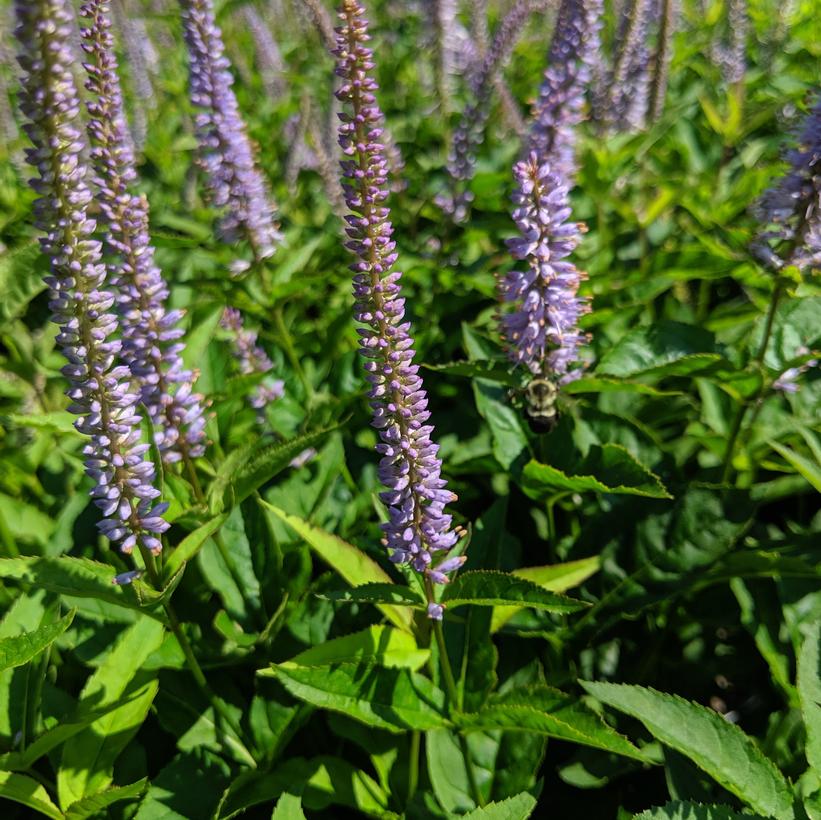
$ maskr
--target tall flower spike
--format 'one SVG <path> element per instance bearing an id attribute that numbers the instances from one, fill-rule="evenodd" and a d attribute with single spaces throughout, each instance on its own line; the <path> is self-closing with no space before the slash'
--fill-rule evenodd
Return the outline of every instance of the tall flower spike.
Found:
<path id="1" fill-rule="evenodd" d="M 350 267 L 354 274 L 355 318 L 365 326 L 357 329 L 369 384 L 373 423 L 382 441 L 375 447 L 380 454 L 379 477 L 386 490 L 380 497 L 388 507 L 389 519 L 382 527 L 392 562 L 410 565 L 425 576 L 429 583 L 444 583 L 465 557 L 448 555 L 459 537 L 444 506 L 455 499 L 442 477 L 437 445 L 433 442 L 426 393 L 415 363 L 410 323 L 404 318 L 405 304 L 400 285 L 401 272 L 392 269 L 397 258 L 389 209 L 384 204 L 387 197 L 387 164 L 381 139 L 383 118 L 374 95 L 378 87 L 370 73 L 374 66 L 364 10 L 357 0 L 342 0 L 337 38 L 337 74 L 342 81 L 337 93 L 346 110 L 340 114 L 339 141 L 343 154 L 344 191 L 349 210 L 346 246 L 357 259 Z M 442 618 L 441 607 L 430 601 L 429 617 Z"/>
<path id="2" fill-rule="evenodd" d="M 88 77 L 86 85 L 91 97 L 88 103 L 91 155 L 95 172 L 96 196 L 102 216 L 109 281 L 116 293 L 122 336 L 122 357 L 132 373 L 154 429 L 155 440 L 164 461 L 169 464 L 204 454 L 204 418 L 200 395 L 192 392 L 194 374 L 184 368 L 181 356 L 183 330 L 177 326 L 183 311 L 167 311 L 168 288 L 154 259 L 154 249 L 150 241 L 147 199 L 132 191 L 137 176 L 131 141 L 128 133 L 110 27 L 108 0 L 91 0 L 81 7 L 81 15 L 88 23 L 82 27 L 83 48 L 88 58 L 85 67 Z"/>
<path id="3" fill-rule="evenodd" d="M 533 117 L 525 155 L 535 151 L 542 163 L 547 162 L 553 172 L 560 175 L 570 187 L 576 170 L 575 149 L 577 128 L 584 116 L 584 92 L 590 81 L 591 63 L 601 24 L 602 0 L 562 0 L 548 57 L 548 64 L 533 111 Z"/>
<path id="4" fill-rule="evenodd" d="M 794 265 L 802 271 L 821 269 L 821 95 L 806 119 L 796 147 L 786 154 L 790 169 L 762 198 L 756 210 L 763 229 L 753 245 L 753 250 L 763 263 L 776 270 L 786 265 Z"/>
<path id="5" fill-rule="evenodd" d="M 469 101 L 453 134 L 453 143 L 448 159 L 447 169 L 451 180 L 451 192 L 437 197 L 436 203 L 457 222 L 464 222 L 467 218 L 473 197 L 467 186 L 474 175 L 476 162 L 475 152 L 484 139 L 485 127 L 489 116 L 494 77 L 509 56 L 523 27 L 531 13 L 545 5 L 544 0 L 518 0 L 502 21 L 478 70 L 472 73 L 470 78 Z"/>
<path id="6" fill-rule="evenodd" d="M 560 386 L 578 377 L 580 371 L 572 369 L 578 358 L 578 349 L 587 340 L 578 328 L 578 319 L 590 309 L 586 301 L 577 295 L 580 281 L 585 277 L 567 258 L 578 244 L 580 233 L 578 224 L 567 221 L 571 212 L 568 203 L 566 182 L 534 153 L 513 167 L 518 186 L 513 196 L 516 207 L 512 215 L 521 235 L 507 241 L 514 258 L 528 263 L 523 271 L 513 270 L 500 279 L 499 290 L 502 301 L 513 304 L 515 310 L 500 317 L 501 332 L 508 346 L 508 354 L 515 363 L 525 365 L 533 374 L 554 377 Z"/>
<path id="7" fill-rule="evenodd" d="M 129 368 L 115 365 L 121 343 L 110 338 L 117 330 L 113 295 L 105 289 L 105 268 L 101 261 L 101 246 L 93 237 L 96 225 L 87 212 L 93 197 L 87 183 L 86 144 L 82 130 L 76 126 L 80 110 L 79 94 L 71 72 L 73 16 L 68 0 L 16 0 L 17 36 L 22 50 L 18 58 L 23 71 L 20 107 L 28 121 L 25 128 L 34 145 L 26 155 L 40 175 L 31 182 L 39 197 L 34 207 L 37 226 L 46 233 L 40 242 L 52 265 L 47 279 L 53 321 L 61 327 L 56 340 L 68 362 L 61 370 L 69 382 L 70 412 L 79 415 L 74 426 L 91 440 L 84 447 L 86 473 L 96 482 L 91 495 L 105 517 L 98 527 L 113 542 L 120 542 L 120 550 L 129 554 L 136 545 L 156 553 L 162 549 L 158 535 L 169 527 L 162 517 L 167 504 L 152 506 L 159 493 L 153 486 L 154 466 L 145 456 L 149 445 L 139 443 L 138 396 L 129 390 Z"/>
<path id="8" fill-rule="evenodd" d="M 255 258 L 259 260 L 272 256 L 281 237 L 276 226 L 271 196 L 264 178 L 255 164 L 251 143 L 232 87 L 233 81 L 220 30 L 216 23 L 212 0 L 180 0 L 185 41 L 189 52 L 190 94 L 193 105 L 199 109 L 195 122 L 200 151 L 200 161 L 213 204 L 224 210 L 220 223 L 220 231 L 225 242 L 245 238 L 250 242 Z"/>

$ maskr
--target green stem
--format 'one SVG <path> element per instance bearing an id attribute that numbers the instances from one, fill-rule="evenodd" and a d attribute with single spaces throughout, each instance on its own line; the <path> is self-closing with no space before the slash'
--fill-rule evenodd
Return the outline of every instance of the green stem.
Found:
<path id="1" fill-rule="evenodd" d="M 447 652 L 441 621 L 433 620 L 433 631 L 437 646 L 443 678 L 450 707 L 457 708 L 459 703 L 458 691 L 452 669 Z M 456 732 L 464 762 L 469 785 L 474 800 L 480 808 L 485 805 L 484 801 L 479 790 L 474 768 L 466 738 L 461 732 Z M 429 600 L 433 600 L 432 587 L 429 579 L 425 579 Z"/>
<path id="2" fill-rule="evenodd" d="M 196 683 L 206 698 L 214 709 L 215 717 L 221 719 L 235 734 L 238 738 L 242 738 L 241 729 L 223 703 L 212 690 L 193 651 L 193 649 L 184 632 L 182 626 L 170 601 L 164 601 L 163 606 L 170 630 L 177 640 Z M 141 545 L 140 549 L 151 583 L 159 591 L 163 590 L 161 580 L 153 555 Z M 256 762 L 244 746 L 238 744 L 243 751 L 249 765 L 256 768 Z M 215 720 L 215 724 L 219 725 L 219 721 Z M 225 736 L 221 739 L 225 742 Z"/>
<path id="3" fill-rule="evenodd" d="M 736 444 L 742 430 L 744 417 L 748 408 L 749 400 L 742 400 L 734 417 L 725 451 L 721 483 L 726 483 L 729 479 L 731 473 Z M 776 311 L 782 290 L 782 282 L 778 281 L 774 289 L 768 309 L 762 340 L 753 360 L 760 370 L 762 366 L 773 328 Z M 763 377 L 762 382 L 753 399 L 756 403 L 763 395 L 765 387 Z"/>
<path id="4" fill-rule="evenodd" d="M 407 804 L 409 805 L 413 799 L 418 785 L 421 731 L 412 731 L 410 741 L 408 783 Z"/>

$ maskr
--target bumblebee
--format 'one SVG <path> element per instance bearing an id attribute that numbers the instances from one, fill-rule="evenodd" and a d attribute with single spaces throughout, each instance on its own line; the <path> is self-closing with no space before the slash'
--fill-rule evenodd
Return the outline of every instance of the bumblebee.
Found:
<path id="1" fill-rule="evenodd" d="M 558 422 L 560 414 L 557 404 L 559 393 L 558 387 L 554 381 L 544 377 L 535 377 L 524 386 L 525 413 L 530 429 L 536 434 L 546 434 L 552 431 Z"/>

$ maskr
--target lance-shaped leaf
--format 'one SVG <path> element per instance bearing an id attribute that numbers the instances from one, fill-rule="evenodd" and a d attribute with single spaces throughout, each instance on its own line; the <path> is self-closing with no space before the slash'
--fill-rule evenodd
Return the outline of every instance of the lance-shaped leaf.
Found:
<path id="1" fill-rule="evenodd" d="M 525 820 L 530 817 L 536 806 L 536 799 L 526 791 L 501 801 L 490 803 L 483 807 L 477 808 L 462 816 L 464 820 Z"/>
<path id="2" fill-rule="evenodd" d="M 652 761 L 625 737 L 617 732 L 598 715 L 583 704 L 564 693 L 546 686 L 539 685 L 520 687 L 490 700 L 479 712 L 459 714 L 454 715 L 454 723 L 466 730 L 487 730 L 498 729 L 533 732 L 610 752 L 647 763 Z"/>
<path id="3" fill-rule="evenodd" d="M 228 514 L 224 513 L 213 518 L 186 536 L 172 551 L 166 561 L 164 569 L 164 575 L 166 579 L 170 578 L 187 562 L 196 556 L 209 537 L 219 530 L 228 518 Z"/>
<path id="4" fill-rule="evenodd" d="M 739 727 L 726 721 L 714 711 L 676 696 L 638 686 L 582 681 L 584 688 L 600 701 L 636 718 L 660 741 L 689 758 L 722 786 L 760 813 L 781 820 L 793 820 L 793 797 L 789 784 L 773 763 Z"/>
<path id="5" fill-rule="evenodd" d="M 427 606 L 425 600 L 415 591 L 408 587 L 394 584 L 371 583 L 349 589 L 328 591 L 317 593 L 317 597 L 335 602 L 353 604 L 363 603 L 405 605 L 420 608 Z"/>
<path id="6" fill-rule="evenodd" d="M 220 466 L 209 491 L 208 503 L 212 514 L 216 514 L 241 502 L 288 466 L 303 451 L 316 445 L 330 432 L 337 428 L 331 427 L 311 432 L 282 443 L 261 445 L 259 441 L 255 441 L 231 453 Z"/>
<path id="7" fill-rule="evenodd" d="M 22 804 L 54 820 L 62 820 L 63 814 L 53 802 L 45 788 L 36 780 L 24 774 L 5 772 L 0 772 L 0 797 Z"/>
<path id="8" fill-rule="evenodd" d="M 677 801 L 672 801 L 662 807 L 657 807 L 649 809 L 634 816 L 633 820 L 766 820 L 759 814 L 754 815 L 747 813 L 742 814 L 727 806 L 719 805 L 706 805 L 689 802 Z"/>
<path id="9" fill-rule="evenodd" d="M 526 494 L 536 500 L 547 500 L 561 492 L 595 492 L 611 494 L 634 495 L 653 498 L 672 498 L 658 477 L 641 464 L 623 447 L 612 444 L 592 445 L 587 455 L 570 475 L 555 467 L 531 460 L 524 468 L 522 476 L 522 486 Z"/>
<path id="10" fill-rule="evenodd" d="M 390 626 L 376 625 L 355 633 L 331 640 L 306 650 L 292 658 L 289 663 L 301 666 L 328 666 L 343 662 L 353 662 L 373 664 L 389 668 L 403 668 L 418 670 L 426 663 L 430 655 L 430 649 L 419 649 L 413 636 Z M 275 671 L 264 669 L 257 673 L 263 676 L 277 676 Z"/>
<path id="11" fill-rule="evenodd" d="M 330 666 L 304 667 L 291 661 L 272 667 L 277 678 L 290 694 L 317 707 L 341 713 L 374 727 L 400 733 L 409 730 L 424 730 L 447 726 L 444 694 L 426 677 L 406 669 L 390 669 L 367 663 L 340 663 Z"/>
<path id="12" fill-rule="evenodd" d="M 804 640 L 797 662 L 797 686 L 806 733 L 805 754 L 808 762 L 817 775 L 821 778 L 821 622 L 816 621 Z"/>
<path id="13" fill-rule="evenodd" d="M 513 575 L 533 582 L 547 590 L 560 593 L 579 585 L 600 569 L 600 561 L 598 555 L 587 558 L 560 564 L 521 568 L 512 571 Z M 490 631 L 497 632 L 522 607 L 508 607 L 500 606 L 494 608 Z"/>
<path id="14" fill-rule="evenodd" d="M 550 591 L 526 579 L 507 573 L 492 571 L 473 571 L 460 574 L 452 583 L 445 587 L 441 600 L 450 609 L 466 605 L 492 606 L 519 605 L 555 612 L 564 613 L 576 612 L 590 605 L 585 602 L 576 600 Z"/>
<path id="15" fill-rule="evenodd" d="M 266 502 L 262 502 L 263 506 L 271 511 L 287 524 L 334 570 L 353 587 L 376 583 L 381 584 L 392 584 L 391 579 L 383 569 L 372 559 L 354 546 L 337 537 L 318 528 Z M 378 604 L 379 608 L 397 627 L 410 632 L 413 619 L 412 611 L 406 607 Z"/>
<path id="16" fill-rule="evenodd" d="M 162 600 L 163 595 L 139 580 L 126 585 L 116 585 L 112 582 L 117 572 L 109 565 L 82 558 L 64 556 L 53 558 L 27 556 L 0 559 L 0 578 L 14 579 L 51 592 L 85 598 L 94 598 L 126 607 L 140 610 L 157 606 Z"/>
<path id="17" fill-rule="evenodd" d="M 65 814 L 66 820 L 85 820 L 103 812 L 107 807 L 123 800 L 132 800 L 138 798 L 145 792 L 148 782 L 146 777 L 134 783 L 124 786 L 116 786 L 108 788 L 77 801 L 68 808 Z"/>
<path id="18" fill-rule="evenodd" d="M 19 635 L 0 639 L 0 672 L 10 668 L 20 666 L 31 660 L 44 650 L 66 630 L 73 620 L 76 610 L 71 610 L 68 614 L 53 623 L 47 624 L 32 632 L 25 632 Z"/>

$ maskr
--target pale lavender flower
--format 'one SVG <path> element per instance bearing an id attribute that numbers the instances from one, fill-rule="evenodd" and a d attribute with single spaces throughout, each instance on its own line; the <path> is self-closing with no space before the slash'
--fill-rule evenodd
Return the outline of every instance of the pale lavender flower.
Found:
<path id="1" fill-rule="evenodd" d="M 447 167 L 451 183 L 451 190 L 438 196 L 436 203 L 457 222 L 464 222 L 468 215 L 473 196 L 467 187 L 475 172 L 476 159 L 475 152 L 483 141 L 486 124 L 490 113 L 490 104 L 494 78 L 509 56 L 523 27 L 531 13 L 544 5 L 543 0 L 517 0 L 502 21 L 478 70 L 470 76 L 469 101 L 454 132 Z"/>
<path id="2" fill-rule="evenodd" d="M 109 280 L 116 293 L 122 338 L 122 357 L 132 373 L 154 429 L 154 438 L 164 461 L 170 463 L 200 456 L 205 452 L 204 415 L 200 395 L 192 392 L 194 375 L 184 368 L 181 356 L 184 345 L 180 340 L 184 331 L 178 327 L 183 311 L 167 311 L 166 304 L 169 293 L 155 259 L 149 235 L 148 204 L 146 198 L 133 192 L 136 174 L 132 144 L 128 134 L 110 27 L 108 0 L 91 0 L 81 7 L 81 15 L 89 23 L 82 28 L 83 49 L 88 57 L 85 67 L 88 77 L 86 86 L 91 96 L 87 104 L 97 199 L 101 211 Z"/>
<path id="3" fill-rule="evenodd" d="M 662 0 L 662 10 L 658 45 L 656 51 L 655 64 L 651 92 L 650 113 L 653 121 L 659 120 L 663 112 L 668 82 L 670 61 L 672 56 L 672 45 L 673 35 L 676 29 L 680 12 L 678 0 Z"/>
<path id="4" fill-rule="evenodd" d="M 222 236 L 227 242 L 245 238 L 250 242 L 256 259 L 261 260 L 272 256 L 281 237 L 276 226 L 271 196 L 263 176 L 256 166 L 251 143 L 234 94 L 230 63 L 226 56 L 221 32 L 215 21 L 212 0 L 181 0 L 184 36 L 189 54 L 190 94 L 193 105 L 199 110 L 195 121 L 200 150 L 200 160 L 213 204 L 224 211 L 219 225 Z"/>
<path id="5" fill-rule="evenodd" d="M 17 37 L 22 49 L 18 59 L 24 71 L 19 106 L 29 122 L 24 126 L 35 147 L 27 150 L 27 158 L 40 175 L 31 182 L 39 197 L 35 205 L 36 223 L 47 234 L 40 242 L 52 265 L 47 279 L 53 321 L 61 327 L 56 340 L 68 363 L 61 369 L 69 382 L 70 412 L 77 414 L 76 428 L 91 439 L 83 448 L 86 472 L 96 484 L 90 494 L 106 518 L 98 525 L 103 534 L 128 554 L 135 545 L 155 553 L 162 550 L 158 535 L 169 527 L 162 517 L 168 504 L 153 504 L 160 492 L 153 487 L 154 465 L 144 457 L 150 445 L 140 443 L 140 418 L 136 409 L 139 396 L 129 391 L 129 368 L 114 364 L 122 345 L 111 337 L 117 332 L 117 316 L 113 313 L 114 295 L 105 289 L 105 267 L 101 262 L 101 244 L 92 237 L 97 226 L 87 213 L 93 196 L 87 183 L 86 144 L 82 130 L 76 125 L 80 112 L 79 94 L 70 69 L 73 56 L 71 46 L 73 15 L 67 0 L 16 0 Z"/>
<path id="6" fill-rule="evenodd" d="M 749 19 L 747 7 L 747 0 L 729 0 L 728 15 L 728 47 L 719 49 L 720 63 L 725 82 L 729 85 L 734 85 L 742 83 L 746 74 L 746 50 L 749 28 Z"/>
<path id="7" fill-rule="evenodd" d="M 275 366 L 265 351 L 257 342 L 258 336 L 256 332 L 245 328 L 240 310 L 226 306 L 221 319 L 221 327 L 232 334 L 232 352 L 241 373 L 245 375 L 270 373 Z M 260 425 L 265 424 L 265 409 L 268 404 L 282 397 L 284 393 L 284 382 L 280 380 L 269 379 L 257 385 L 248 402 L 257 411 L 257 420 Z"/>
<path id="8" fill-rule="evenodd" d="M 276 100 L 282 97 L 285 92 L 285 77 L 287 70 L 280 49 L 268 25 L 259 12 L 253 5 L 247 4 L 240 9 L 240 15 L 253 39 L 256 51 L 256 61 L 259 67 L 264 86 L 270 98 Z"/>
<path id="9" fill-rule="evenodd" d="M 789 170 L 762 198 L 756 209 L 757 215 L 763 227 L 753 246 L 754 253 L 765 264 L 776 270 L 786 265 L 793 265 L 803 271 L 821 268 L 821 96 L 805 120 L 796 148 L 788 152 L 786 158 L 790 166 Z"/>
<path id="10" fill-rule="evenodd" d="M 579 225 L 569 222 L 568 187 L 561 175 L 553 172 L 548 163 L 542 163 L 535 152 L 513 167 L 518 186 L 513 196 L 515 207 L 513 218 L 521 234 L 507 242 L 514 257 L 526 263 L 525 269 L 508 272 L 499 282 L 499 293 L 503 302 L 512 305 L 514 311 L 500 314 L 500 326 L 511 360 L 526 367 L 533 373 L 553 378 L 561 385 L 578 378 L 580 371 L 572 369 L 579 360 L 578 349 L 587 340 L 578 327 L 579 317 L 590 310 L 587 301 L 577 295 L 580 282 L 585 276 L 567 258 L 578 244 L 580 236 Z"/>
<path id="11" fill-rule="evenodd" d="M 309 17 L 325 47 L 332 53 L 336 46 L 336 37 L 334 29 L 334 24 L 332 16 L 321 0 L 298 0 L 307 12 Z"/>
<path id="12" fill-rule="evenodd" d="M 652 15 L 652 0 L 631 0 L 628 13 L 624 19 L 624 32 L 617 55 L 613 72 L 608 82 L 610 89 L 604 114 L 605 123 L 612 129 L 636 128 L 642 125 L 647 110 L 650 85 L 649 69 L 650 51 L 647 43 Z"/>
<path id="13" fill-rule="evenodd" d="M 798 379 L 811 368 L 818 366 L 818 360 L 811 359 L 801 364 L 787 369 L 778 376 L 772 385 L 773 389 L 786 393 L 794 394 L 799 391 Z M 796 356 L 803 356 L 808 355 L 810 351 L 807 347 L 802 346 L 796 352 Z"/>
<path id="14" fill-rule="evenodd" d="M 136 580 L 138 580 L 144 573 L 144 571 L 140 569 L 136 569 L 117 574 L 112 580 L 113 585 L 123 586 L 131 584 Z"/>
<path id="15" fill-rule="evenodd" d="M 347 109 L 340 115 L 339 142 L 345 159 L 342 163 L 345 196 L 349 209 L 346 247 L 357 257 L 350 269 L 354 272 L 355 318 L 365 326 L 358 329 L 361 353 L 364 357 L 374 424 L 382 441 L 375 448 L 381 455 L 378 477 L 387 490 L 379 495 L 388 508 L 389 520 L 382 526 L 392 562 L 410 565 L 434 583 L 441 583 L 465 560 L 463 556 L 447 556 L 459 537 L 444 506 L 455 499 L 441 475 L 441 464 L 429 421 L 428 401 L 414 356 L 410 323 L 405 320 L 405 303 L 400 286 L 401 272 L 392 269 L 397 258 L 389 209 L 384 204 L 387 198 L 387 164 L 382 143 L 383 117 L 374 95 L 378 87 L 370 73 L 374 66 L 364 10 L 357 0 L 342 0 L 340 15 L 343 24 L 337 28 L 337 73 L 343 82 L 336 93 Z M 428 611 L 432 618 L 442 618 L 440 607 Z"/>

